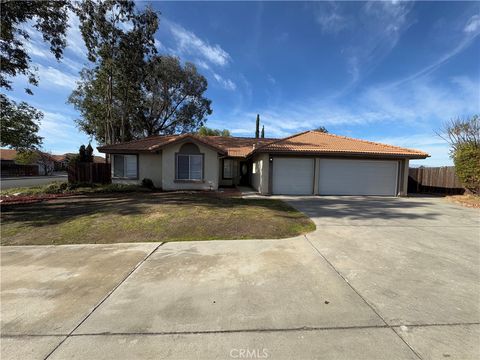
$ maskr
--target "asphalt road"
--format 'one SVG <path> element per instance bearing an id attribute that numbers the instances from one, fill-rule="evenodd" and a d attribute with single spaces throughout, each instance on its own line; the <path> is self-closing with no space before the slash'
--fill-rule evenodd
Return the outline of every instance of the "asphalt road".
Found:
<path id="1" fill-rule="evenodd" d="M 1 178 L 1 189 L 6 189 L 20 187 L 28 187 L 42 185 L 47 184 L 53 182 L 67 182 L 67 175 L 56 175 L 52 176 L 39 176 L 29 177 L 7 178 Z"/>

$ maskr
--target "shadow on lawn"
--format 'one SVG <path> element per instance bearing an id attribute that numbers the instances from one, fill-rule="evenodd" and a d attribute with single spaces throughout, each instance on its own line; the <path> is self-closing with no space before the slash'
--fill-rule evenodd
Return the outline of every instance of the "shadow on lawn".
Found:
<path id="1" fill-rule="evenodd" d="M 2 206 L 1 218 L 3 223 L 21 222 L 33 226 L 56 225 L 83 216 L 98 214 L 105 215 L 130 215 L 151 214 L 153 206 L 179 206 L 179 210 L 198 206 L 203 208 L 232 209 L 255 206 L 278 211 L 285 216 L 296 211 L 288 205 L 278 200 L 264 199 L 244 199 L 237 197 L 217 196 L 213 193 L 130 193 L 126 194 L 108 194 L 65 197 L 39 203 Z"/>

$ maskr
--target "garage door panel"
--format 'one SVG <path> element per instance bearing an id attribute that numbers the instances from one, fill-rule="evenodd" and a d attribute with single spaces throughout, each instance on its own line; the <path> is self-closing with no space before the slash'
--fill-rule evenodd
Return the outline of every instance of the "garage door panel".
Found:
<path id="1" fill-rule="evenodd" d="M 298 195 L 309 195 L 313 194 L 314 168 L 314 158 L 273 158 L 273 177 L 272 181 L 273 189 L 273 194 Z"/>
<path id="2" fill-rule="evenodd" d="M 358 160 L 328 159 L 321 159 L 319 170 L 319 193 L 322 195 L 382 195 L 395 196 L 397 191 L 398 161 Z"/>

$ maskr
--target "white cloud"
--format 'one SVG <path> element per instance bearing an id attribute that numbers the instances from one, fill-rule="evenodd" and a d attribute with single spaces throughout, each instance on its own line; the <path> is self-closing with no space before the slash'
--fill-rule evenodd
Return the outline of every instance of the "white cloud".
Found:
<path id="1" fill-rule="evenodd" d="M 198 60 L 198 59 L 193 62 L 197 65 L 197 66 L 206 70 L 210 70 L 210 66 L 204 61 L 202 60 Z"/>
<path id="2" fill-rule="evenodd" d="M 68 20 L 69 27 L 67 31 L 67 42 L 66 51 L 72 52 L 76 56 L 82 59 L 86 59 L 87 54 L 87 50 L 84 44 L 83 38 L 79 29 L 80 21 L 76 15 L 69 11 L 69 22 Z"/>
<path id="3" fill-rule="evenodd" d="M 467 22 L 467 23 L 464 28 L 464 32 L 469 33 L 475 32 L 479 30 L 480 30 L 480 15 L 473 15 Z"/>
<path id="4" fill-rule="evenodd" d="M 405 2 L 367 2 L 358 8 L 354 16 L 351 15 L 351 7 L 340 2 L 332 3 L 318 3 L 315 21 L 319 23 L 324 33 L 334 34 L 342 31 L 348 33 L 341 52 L 344 57 L 347 71 L 351 76 L 350 80 L 336 96 L 341 96 L 352 89 L 367 75 L 376 68 L 387 55 L 394 49 L 404 32 L 413 23 L 409 15 L 413 5 Z"/>
<path id="5" fill-rule="evenodd" d="M 453 163 L 449 155 L 450 148 L 448 143 L 447 143 L 437 135 L 433 133 L 425 133 L 401 136 L 377 137 L 371 138 L 370 140 L 382 143 L 421 150 L 428 153 L 430 157 L 423 160 L 412 160 L 409 165 L 418 166 L 422 165 L 425 166 L 443 166 L 452 165 Z"/>
<path id="6" fill-rule="evenodd" d="M 311 99 L 307 101 L 283 104 L 282 108 L 266 108 L 258 109 L 268 137 L 281 137 L 323 125 L 329 128 L 341 128 L 344 135 L 350 131 L 355 138 L 355 131 L 370 129 L 375 133 L 375 124 L 398 129 L 400 135 L 394 139 L 384 138 L 371 138 L 371 140 L 420 149 L 432 153 L 432 158 L 428 161 L 433 164 L 449 163 L 448 152 L 448 145 L 443 143 L 435 134 L 445 121 L 457 116 L 465 116 L 480 112 L 479 96 L 480 92 L 477 81 L 467 77 L 450 78 L 449 84 L 441 85 L 424 79 L 411 82 L 400 87 L 389 88 L 371 87 L 355 97 L 351 97 L 346 105 L 336 101 L 321 99 Z M 234 116 L 235 119 L 224 118 L 227 123 L 242 120 L 242 127 L 232 131 L 236 135 L 249 135 L 254 128 L 256 113 L 247 112 Z"/>
<path id="7" fill-rule="evenodd" d="M 349 20 L 346 15 L 341 12 L 337 3 L 331 2 L 323 2 L 318 4 L 316 14 L 316 20 L 319 25 L 324 33 L 337 33 L 345 29 L 349 26 Z"/>
<path id="8" fill-rule="evenodd" d="M 72 75 L 61 71 L 57 69 L 50 66 L 44 66 L 40 64 L 35 64 L 39 71 L 38 72 L 40 80 L 41 87 L 45 83 L 67 88 L 72 90 L 76 85 L 77 76 Z"/>
<path id="9" fill-rule="evenodd" d="M 199 57 L 208 62 L 220 66 L 224 66 L 228 64 L 231 59 L 230 55 L 218 44 L 212 45 L 200 38 L 192 32 L 175 23 L 168 21 L 164 21 L 164 24 L 168 27 L 176 42 L 177 48 L 177 52 L 184 55 L 191 55 Z"/>
<path id="10" fill-rule="evenodd" d="M 224 79 L 223 77 L 216 73 L 213 74 L 213 75 L 216 81 L 226 89 L 228 90 L 232 90 L 232 91 L 236 89 L 236 84 L 232 81 L 229 79 Z"/>

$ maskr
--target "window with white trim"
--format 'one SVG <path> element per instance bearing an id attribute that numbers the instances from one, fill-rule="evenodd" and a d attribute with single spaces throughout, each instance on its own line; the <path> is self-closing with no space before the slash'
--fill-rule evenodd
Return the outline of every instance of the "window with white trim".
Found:
<path id="1" fill-rule="evenodd" d="M 233 160 L 231 159 L 223 159 L 223 179 L 232 179 L 233 175 Z"/>
<path id="2" fill-rule="evenodd" d="M 113 154 L 113 178 L 138 179 L 137 164 L 137 155 Z"/>
<path id="3" fill-rule="evenodd" d="M 176 176 L 176 180 L 194 180 L 198 181 L 203 179 L 203 155 L 193 154 L 180 154 L 180 153 L 176 155 L 177 157 Z"/>

